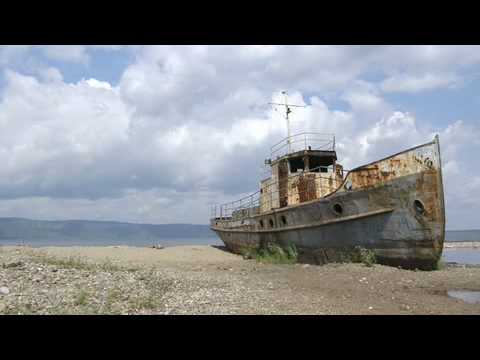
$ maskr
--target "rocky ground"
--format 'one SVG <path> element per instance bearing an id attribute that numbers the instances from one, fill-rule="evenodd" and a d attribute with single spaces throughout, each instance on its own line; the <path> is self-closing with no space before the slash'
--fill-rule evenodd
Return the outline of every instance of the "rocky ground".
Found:
<path id="1" fill-rule="evenodd" d="M 403 270 L 379 265 L 368 267 L 362 264 L 332 264 L 321 266 L 296 264 L 292 265 L 263 264 L 253 260 L 245 260 L 241 257 L 211 246 L 181 246 L 162 249 L 117 247 L 60 247 L 52 248 L 0 247 L 0 314 L 480 314 L 480 304 L 469 304 L 447 296 L 447 291 L 457 289 L 480 290 L 480 267 L 447 267 L 441 270 L 429 272 Z"/>

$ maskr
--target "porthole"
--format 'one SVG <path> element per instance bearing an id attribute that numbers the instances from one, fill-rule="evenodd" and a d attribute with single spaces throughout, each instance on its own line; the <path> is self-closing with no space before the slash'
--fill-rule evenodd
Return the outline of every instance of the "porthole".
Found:
<path id="1" fill-rule="evenodd" d="M 264 226 L 263 220 L 260 220 L 259 223 L 260 227 L 263 228 Z"/>
<path id="2" fill-rule="evenodd" d="M 424 214 L 425 212 L 425 208 L 423 204 L 420 200 L 416 199 L 413 204 L 414 206 L 415 211 L 419 214 Z"/>
<path id="3" fill-rule="evenodd" d="M 274 227 L 274 223 L 273 219 L 269 219 L 269 224 L 272 229 Z"/>
<path id="4" fill-rule="evenodd" d="M 337 203 L 335 203 L 332 208 L 335 214 L 338 215 L 342 215 L 343 211 L 343 208 L 341 204 Z"/>
<path id="5" fill-rule="evenodd" d="M 287 221 L 285 216 L 283 214 L 281 217 L 281 221 L 283 225 L 287 225 Z"/>

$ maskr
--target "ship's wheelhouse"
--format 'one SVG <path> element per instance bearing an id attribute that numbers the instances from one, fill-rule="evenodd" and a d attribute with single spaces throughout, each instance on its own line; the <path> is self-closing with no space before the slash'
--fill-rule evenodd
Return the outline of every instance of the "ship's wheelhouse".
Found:
<path id="1" fill-rule="evenodd" d="M 322 134 L 309 132 L 292 135 L 272 146 L 270 156 L 264 163 L 270 167 L 271 175 L 260 182 L 260 187 L 259 191 L 239 200 L 213 208 L 214 218 L 221 219 L 230 219 L 234 221 L 241 221 L 249 217 L 305 202 L 322 198 L 336 190 L 343 183 L 343 167 L 337 163 L 337 157 L 335 149 L 335 138 L 333 134 Z"/>
<path id="2" fill-rule="evenodd" d="M 312 200 L 318 199 L 336 190 L 343 180 L 343 173 L 341 165 L 337 164 L 337 156 L 335 150 L 314 150 L 308 149 L 286 154 L 270 163 L 272 174 L 270 178 L 266 179 L 261 182 L 260 200 L 260 213 L 301 203 Z"/>

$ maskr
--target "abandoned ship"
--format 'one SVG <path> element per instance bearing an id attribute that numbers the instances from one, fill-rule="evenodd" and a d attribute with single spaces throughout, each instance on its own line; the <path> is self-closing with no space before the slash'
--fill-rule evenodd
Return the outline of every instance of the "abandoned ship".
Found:
<path id="1" fill-rule="evenodd" d="M 360 249 L 368 249 L 373 252 L 377 263 L 411 269 L 434 269 L 442 254 L 445 231 L 445 215 L 439 140 L 438 135 L 431 141 L 348 171 L 338 163 L 334 135 L 306 132 L 290 135 L 288 115 L 292 106 L 285 103 L 288 136 L 271 148 L 271 157 L 264 162 L 271 167 L 271 176 L 261 181 L 259 191 L 237 201 L 212 207 L 211 229 L 216 232 L 229 250 L 235 253 L 242 253 L 246 247 L 261 247 L 271 243 L 283 247 L 295 245 L 299 262 L 320 264 L 331 262 L 343 261 Z"/>

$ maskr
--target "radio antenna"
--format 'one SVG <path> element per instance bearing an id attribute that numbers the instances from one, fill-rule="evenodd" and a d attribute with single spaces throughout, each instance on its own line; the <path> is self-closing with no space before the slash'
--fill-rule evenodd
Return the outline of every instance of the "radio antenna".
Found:
<path id="1" fill-rule="evenodd" d="M 289 107 L 307 107 L 303 105 L 289 104 L 288 103 L 288 96 L 286 91 L 284 91 L 280 92 L 284 95 L 284 103 L 274 103 L 272 102 L 268 104 L 272 105 L 276 105 L 285 106 L 285 115 L 287 127 L 287 137 L 288 149 L 288 153 L 291 153 L 291 133 L 289 115 L 292 111 Z"/>

